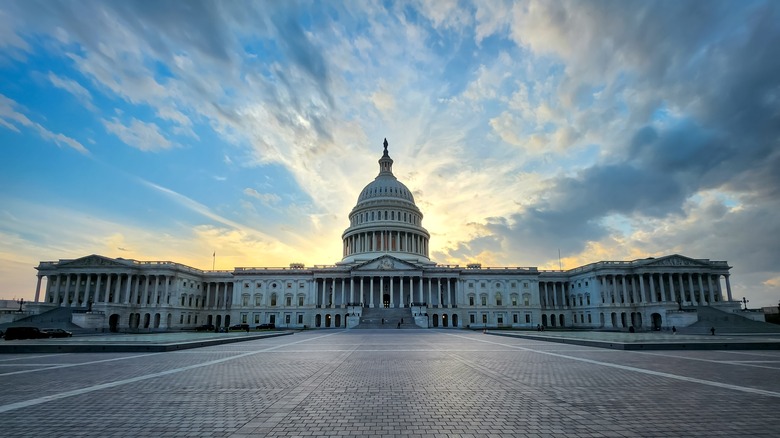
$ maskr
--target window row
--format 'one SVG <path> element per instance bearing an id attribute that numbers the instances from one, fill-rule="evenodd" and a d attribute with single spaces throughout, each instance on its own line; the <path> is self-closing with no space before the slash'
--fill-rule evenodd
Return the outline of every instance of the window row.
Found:
<path id="1" fill-rule="evenodd" d="M 366 212 L 355 215 L 350 219 L 351 227 L 365 222 L 382 221 L 396 221 L 403 222 L 415 225 L 420 225 L 421 219 L 420 217 L 414 214 L 405 212 L 389 210 L 376 210 L 374 211 Z"/>

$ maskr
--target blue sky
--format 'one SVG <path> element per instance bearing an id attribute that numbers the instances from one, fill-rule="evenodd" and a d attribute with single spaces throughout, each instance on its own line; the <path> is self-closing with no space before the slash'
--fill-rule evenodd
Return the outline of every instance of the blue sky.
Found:
<path id="1" fill-rule="evenodd" d="M 383 138 L 388 138 L 396 175 L 413 191 L 431 238 L 432 259 L 441 263 L 557 268 L 559 248 L 566 268 L 601 260 L 630 260 L 673 253 L 731 262 L 735 297 L 747 296 L 753 306 L 776 305 L 780 299 L 780 98 L 780 8 L 776 2 L 593 1 L 227 2 L 68 2 L 24 0 L 0 4 L 0 298 L 33 298 L 37 262 L 95 254 L 144 260 L 170 260 L 209 270 L 216 251 L 216 268 L 329 264 L 341 259 L 341 236 L 360 190 L 376 176 Z"/>

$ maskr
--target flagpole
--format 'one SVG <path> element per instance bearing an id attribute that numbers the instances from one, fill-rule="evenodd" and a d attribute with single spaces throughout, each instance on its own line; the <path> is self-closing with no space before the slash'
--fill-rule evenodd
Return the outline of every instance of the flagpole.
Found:
<path id="1" fill-rule="evenodd" d="M 212 272 L 215 268 L 215 251 L 213 254 L 212 270 Z"/>

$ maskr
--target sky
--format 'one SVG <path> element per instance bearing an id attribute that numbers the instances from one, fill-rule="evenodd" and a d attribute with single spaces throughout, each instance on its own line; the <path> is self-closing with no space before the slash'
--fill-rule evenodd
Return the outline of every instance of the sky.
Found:
<path id="1" fill-rule="evenodd" d="M 245 267 L 332 264 L 341 259 L 341 237 L 361 189 L 377 175 L 383 140 L 387 138 L 396 176 L 412 190 L 430 235 L 431 260 L 444 264 L 569 268 L 604 260 L 629 260 L 673 254 L 730 262 L 735 299 L 748 298 L 750 307 L 777 306 L 780 294 L 780 3 L 773 1 L 305 1 L 57 1 L 11 0 L 0 2 L 0 298 L 34 298 L 37 263 L 96 254 L 140 260 L 169 260 L 202 269 Z"/>

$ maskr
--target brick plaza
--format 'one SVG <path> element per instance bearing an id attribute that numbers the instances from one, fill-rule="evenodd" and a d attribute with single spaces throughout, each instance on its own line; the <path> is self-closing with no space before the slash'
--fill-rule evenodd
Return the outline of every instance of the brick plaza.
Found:
<path id="1" fill-rule="evenodd" d="M 437 330 L 329 330 L 297 333 L 293 335 L 166 353 L 0 354 L 0 435 L 9 437 L 76 436 L 168 437 L 333 436 L 437 437 L 543 437 L 777 436 L 780 430 L 780 351 L 621 351 L 488 335 L 477 332 Z"/>

